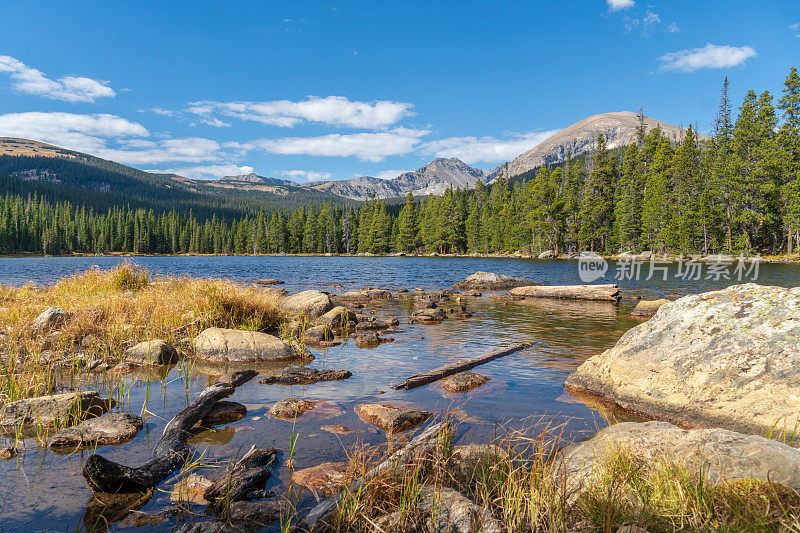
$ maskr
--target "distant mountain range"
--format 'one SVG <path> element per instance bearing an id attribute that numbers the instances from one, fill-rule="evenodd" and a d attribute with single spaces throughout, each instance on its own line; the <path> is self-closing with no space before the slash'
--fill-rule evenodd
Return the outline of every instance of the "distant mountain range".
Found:
<path id="1" fill-rule="evenodd" d="M 472 167 L 457 158 L 439 158 L 412 172 L 407 172 L 389 180 L 368 176 L 351 179 L 298 183 L 290 180 L 250 174 L 224 177 L 218 180 L 197 180 L 170 174 L 150 173 L 77 152 L 26 139 L 0 138 L 0 171 L 23 183 L 28 183 L 25 190 L 35 186 L 41 189 L 60 190 L 70 199 L 77 189 L 109 194 L 106 200 L 98 199 L 96 208 L 117 201 L 157 208 L 186 207 L 196 209 L 217 210 L 226 215 L 252 211 L 256 205 L 294 207 L 303 203 L 330 201 L 338 204 L 366 200 L 372 195 L 382 199 L 403 198 L 410 192 L 415 195 L 442 194 L 449 188 L 473 188 L 478 182 L 491 183 L 506 166 L 501 164 L 491 172 Z M 575 156 L 590 152 L 595 148 L 598 133 L 605 135 L 609 149 L 634 143 L 639 119 L 636 113 L 624 111 L 594 115 L 565 128 L 517 157 L 508 164 L 510 178 L 543 166 L 563 162 L 570 151 Z M 666 135 L 675 141 L 682 139 L 684 129 L 645 116 L 645 126 L 649 130 L 659 125 Z"/>

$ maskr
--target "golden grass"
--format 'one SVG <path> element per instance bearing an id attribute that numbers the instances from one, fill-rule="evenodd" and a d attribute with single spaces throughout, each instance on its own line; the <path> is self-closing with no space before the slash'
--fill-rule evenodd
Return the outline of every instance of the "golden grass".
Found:
<path id="1" fill-rule="evenodd" d="M 278 330 L 283 319 L 276 294 L 226 280 L 182 277 L 155 276 L 131 264 L 124 264 L 108 270 L 92 269 L 61 280 L 51 286 L 42 288 L 29 285 L 21 287 L 0 286 L 0 376 L 0 403 L 28 396 L 50 393 L 55 370 L 71 363 L 77 368 L 89 361 L 115 361 L 127 347 L 139 342 L 161 338 L 184 350 L 192 350 L 187 341 L 204 329 L 211 326 L 266 331 Z M 33 320 L 49 306 L 59 307 L 70 313 L 70 318 L 57 332 L 35 333 L 30 326 Z"/>

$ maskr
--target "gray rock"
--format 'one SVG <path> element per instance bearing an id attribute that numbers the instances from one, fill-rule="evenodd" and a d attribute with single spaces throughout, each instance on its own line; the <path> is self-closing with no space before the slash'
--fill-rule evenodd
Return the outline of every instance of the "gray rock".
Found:
<path id="1" fill-rule="evenodd" d="M 464 281 L 454 284 L 453 289 L 460 290 L 470 289 L 485 290 L 502 290 L 517 287 L 535 285 L 532 281 L 521 278 L 501 274 L 489 273 L 479 271 L 467 277 Z"/>
<path id="2" fill-rule="evenodd" d="M 688 296 L 662 306 L 653 318 L 631 329 L 610 349 L 587 360 L 567 379 L 566 386 L 573 395 L 590 394 L 647 418 L 672 422 L 684 427 L 721 427 L 748 433 L 781 435 L 794 430 L 798 421 L 798 406 L 800 402 L 800 288 L 790 289 L 744 284 L 718 291 Z"/>
<path id="3" fill-rule="evenodd" d="M 275 501 L 265 501 L 240 501 L 232 502 L 229 507 L 229 512 L 230 520 L 234 522 L 245 522 L 260 526 L 268 525 L 280 517 L 281 513 L 281 506 Z"/>
<path id="4" fill-rule="evenodd" d="M 247 407 L 237 402 L 223 400 L 216 403 L 206 415 L 200 420 L 198 424 L 204 427 L 208 427 L 225 424 L 232 423 L 242 419 L 247 415 Z"/>
<path id="5" fill-rule="evenodd" d="M 76 426 L 62 429 L 55 434 L 51 440 L 50 447 L 83 447 L 81 448 L 125 443 L 133 439 L 143 427 L 143 422 L 140 416 L 124 413 L 109 413 L 104 416 L 87 420 Z"/>
<path id="6" fill-rule="evenodd" d="M 446 312 L 439 308 L 423 308 L 413 312 L 411 316 L 411 322 L 436 322 L 444 320 L 447 318 Z"/>
<path id="7" fill-rule="evenodd" d="M 133 362 L 139 364 L 168 364 L 177 359 L 178 354 L 175 348 L 169 343 L 161 339 L 156 339 L 139 343 L 123 352 L 122 358 L 127 361 Z"/>
<path id="8" fill-rule="evenodd" d="M 500 447 L 492 444 L 483 444 L 473 443 L 471 444 L 454 446 L 451 455 L 451 460 L 462 481 L 469 483 L 480 476 L 482 468 L 490 468 L 498 461 L 506 459 L 508 455 L 507 452 Z"/>
<path id="9" fill-rule="evenodd" d="M 305 330 L 303 336 L 304 342 L 312 344 L 317 344 L 321 342 L 333 340 L 334 336 L 331 330 L 325 325 L 320 325 L 311 327 Z"/>
<path id="10" fill-rule="evenodd" d="M 667 299 L 659 299 L 655 300 L 640 300 L 631 313 L 631 316 L 644 317 L 649 317 L 654 315 L 662 305 L 671 302 Z"/>
<path id="11" fill-rule="evenodd" d="M 355 328 L 356 331 L 385 330 L 390 326 L 385 322 L 376 320 L 373 318 L 369 320 L 359 321 Z"/>
<path id="12" fill-rule="evenodd" d="M 208 328 L 200 333 L 194 340 L 194 346 L 197 357 L 212 362 L 256 362 L 287 361 L 299 357 L 298 353 L 290 346 L 280 339 L 271 335 L 259 332 L 218 328 Z"/>
<path id="13" fill-rule="evenodd" d="M 280 280 L 272 278 L 267 278 L 265 279 L 259 279 L 254 281 L 254 284 L 261 286 L 265 286 L 274 285 L 284 284 L 284 282 Z"/>
<path id="14" fill-rule="evenodd" d="M 61 308 L 52 306 L 44 311 L 34 319 L 31 325 L 32 330 L 37 333 L 42 333 L 59 328 L 64 325 L 71 316 L 71 315 Z"/>
<path id="15" fill-rule="evenodd" d="M 391 299 L 392 295 L 390 291 L 385 289 L 367 289 L 359 291 L 351 291 L 340 294 L 336 296 L 336 299 L 340 301 L 365 301 L 375 299 Z"/>
<path id="16" fill-rule="evenodd" d="M 64 426 L 68 426 L 90 417 L 100 416 L 115 405 L 114 400 L 101 398 L 97 392 L 92 391 L 77 393 L 66 393 L 19 400 L 3 405 L 0 409 L 0 426 L 11 426 L 33 424 L 51 425 L 57 421 Z"/>
<path id="17" fill-rule="evenodd" d="M 557 257 L 556 253 L 552 250 L 548 250 L 544 251 L 538 255 L 538 259 L 553 259 Z"/>
<path id="18" fill-rule="evenodd" d="M 307 318 L 316 318 L 331 310 L 333 306 L 329 295 L 323 292 L 316 290 L 308 290 L 286 297 L 281 303 L 281 308 L 288 314 L 292 316 L 304 316 Z"/>
<path id="19" fill-rule="evenodd" d="M 336 329 L 344 327 L 349 323 L 353 322 L 357 322 L 356 314 L 348 308 L 343 306 L 337 306 L 319 317 L 316 324 L 325 325 Z"/>
<path id="20" fill-rule="evenodd" d="M 298 368 L 287 368 L 275 374 L 268 375 L 258 382 L 262 384 L 275 384 L 288 385 L 309 384 L 326 381 L 344 380 L 352 376 L 351 371 L 341 370 L 321 370 L 304 367 Z"/>
<path id="21" fill-rule="evenodd" d="M 415 428 L 432 416 L 432 414 L 426 411 L 413 410 L 387 405 L 374 403 L 370 404 L 358 404 L 355 409 L 359 417 L 366 422 L 378 427 L 389 433 L 396 433 L 406 431 Z"/>
<path id="22" fill-rule="evenodd" d="M 375 331 L 367 331 L 365 332 L 360 332 L 352 336 L 354 343 L 357 348 L 373 348 L 385 342 L 391 342 L 395 339 L 391 337 L 382 337 Z"/>
<path id="23" fill-rule="evenodd" d="M 420 511 L 430 515 L 426 523 L 429 532 L 436 533 L 501 533 L 503 530 L 500 524 L 491 514 L 488 510 L 476 504 L 471 500 L 456 490 L 449 488 L 435 488 L 426 484 L 421 490 Z"/>
<path id="24" fill-rule="evenodd" d="M 589 440 L 566 448 L 555 460 L 555 475 L 564 476 L 568 495 L 590 485 L 608 453 L 628 452 L 650 465 L 658 458 L 682 464 L 698 473 L 702 469 L 708 483 L 714 485 L 727 481 L 750 479 L 775 482 L 796 490 L 800 489 L 800 450 L 760 436 L 739 434 L 725 429 L 706 429 L 684 430 L 665 422 L 649 422 L 643 423 L 627 422 L 605 428 Z"/>
<path id="25" fill-rule="evenodd" d="M 491 378 L 468 371 L 460 372 L 451 376 L 442 382 L 442 387 L 447 391 L 453 393 L 463 393 L 472 390 L 481 386 L 490 380 Z"/>

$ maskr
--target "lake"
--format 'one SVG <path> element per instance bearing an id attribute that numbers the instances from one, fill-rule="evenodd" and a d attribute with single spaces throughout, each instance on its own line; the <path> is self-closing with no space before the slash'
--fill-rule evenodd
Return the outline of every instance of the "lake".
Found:
<path id="1" fill-rule="evenodd" d="M 267 412 L 273 403 L 288 397 L 335 402 L 342 414 L 322 419 L 310 412 L 299 419 L 293 430 L 300 434 L 294 459 L 296 469 L 344 459 L 346 451 L 361 441 L 378 445 L 386 437 L 358 420 L 353 408 L 360 402 L 390 402 L 440 413 L 449 409 L 459 409 L 458 443 L 487 441 L 505 424 L 531 423 L 541 417 L 563 425 L 566 438 L 578 439 L 609 423 L 597 412 L 565 393 L 562 383 L 583 360 L 612 346 L 630 328 L 641 322 L 628 316 L 637 298 L 672 298 L 734 284 L 707 265 L 700 279 L 685 279 L 683 268 L 671 263 L 647 280 L 647 263 L 639 279 L 620 279 L 624 299 L 618 304 L 594 302 L 495 302 L 486 297 L 464 300 L 474 318 L 446 321 L 435 325 L 409 324 L 414 302 L 409 298 L 370 302 L 364 309 L 380 317 L 398 317 L 401 326 L 387 333 L 396 340 L 373 349 L 358 349 L 351 341 L 330 349 L 315 349 L 311 367 L 350 370 L 354 376 L 345 381 L 291 387 L 259 384 L 257 378 L 239 389 L 230 399 L 247 405 L 248 417 L 208 435 L 196 448 L 205 461 L 232 459 L 252 445 L 287 449 L 292 429 L 291 422 L 270 418 Z M 366 287 L 441 290 L 477 271 L 504 273 L 550 284 L 581 283 L 577 261 L 499 258 L 401 257 L 266 257 L 132 257 L 0 258 L 0 284 L 45 284 L 95 266 L 107 268 L 128 260 L 157 273 L 250 281 L 262 278 L 279 278 L 289 292 L 314 288 L 336 293 Z M 9 461 L 0 461 L 0 531 L 79 531 L 92 494 L 80 473 L 88 451 L 61 457 L 29 441 L 25 453 Z M 125 378 L 129 392 L 122 409 L 146 417 L 146 429 L 129 443 L 99 449 L 105 457 L 131 465 L 147 461 L 167 421 L 212 380 L 200 365 L 192 367 L 188 389 L 178 366 L 164 375 L 131 374 Z M 491 378 L 487 384 L 467 394 L 448 394 L 437 383 L 409 391 L 393 391 L 388 385 L 412 374 L 495 348 L 527 340 L 539 341 L 538 345 L 479 367 L 476 371 Z M 758 282 L 791 287 L 800 284 L 800 265 L 760 264 Z M 170 478 L 141 510 L 156 514 L 171 506 L 169 491 L 176 481 Z M 280 467 L 267 485 L 279 495 L 288 485 L 287 469 Z M 354 435 L 335 435 L 319 429 L 325 424 L 339 424 L 360 430 Z M 599 282 L 613 282 L 622 265 L 612 262 Z M 172 519 L 140 530 L 168 530 L 177 523 Z M 308 506 L 315 500 L 306 492 L 300 504 Z M 277 523 L 266 531 L 278 531 Z"/>

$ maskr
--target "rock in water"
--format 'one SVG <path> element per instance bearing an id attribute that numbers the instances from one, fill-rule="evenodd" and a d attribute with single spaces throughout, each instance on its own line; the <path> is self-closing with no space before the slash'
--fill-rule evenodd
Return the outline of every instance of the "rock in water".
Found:
<path id="1" fill-rule="evenodd" d="M 589 393 L 647 418 L 668 421 L 684 427 L 721 427 L 748 433 L 780 435 L 797 427 L 800 398 L 800 288 L 789 289 L 765 286 L 750 283 L 682 298 L 664 305 L 653 318 L 631 329 L 610 349 L 587 360 L 567 379 L 566 386 L 573 395 Z"/>
<path id="2" fill-rule="evenodd" d="M 662 305 L 671 302 L 667 299 L 659 299 L 655 300 L 640 300 L 631 313 L 631 316 L 644 317 L 649 317 L 654 315 Z"/>
<path id="3" fill-rule="evenodd" d="M 258 382 L 262 384 L 277 384 L 286 385 L 309 384 L 326 381 L 344 380 L 352 376 L 351 371 L 341 370 L 321 370 L 302 367 L 300 368 L 287 368 L 276 374 L 268 375 Z"/>
<path id="4" fill-rule="evenodd" d="M 442 382 L 442 386 L 447 392 L 454 393 L 462 393 L 467 392 L 481 386 L 490 380 L 490 378 L 469 371 L 465 371 L 453 375 Z"/>
<path id="5" fill-rule="evenodd" d="M 516 287 L 510 290 L 511 295 L 516 296 L 522 296 L 526 298 L 544 298 L 585 300 L 616 301 L 621 297 L 619 295 L 620 291 L 617 284 L 603 284 L 601 285 L 573 285 L 555 286 L 543 285 Z"/>
<path id="6" fill-rule="evenodd" d="M 200 420 L 198 424 L 204 427 L 208 427 L 225 424 L 232 423 L 242 419 L 247 415 L 247 407 L 237 402 L 223 400 L 216 403 L 206 415 Z"/>
<path id="7" fill-rule="evenodd" d="M 134 438 L 143 427 L 142 417 L 125 413 L 110 413 L 104 416 L 87 420 L 78 425 L 60 430 L 53 437 L 50 443 L 51 448 L 64 447 L 90 447 L 125 443 Z"/>
<path id="8" fill-rule="evenodd" d="M 360 291 L 351 291 L 340 294 L 334 297 L 340 301 L 365 301 L 375 299 L 391 299 L 392 295 L 390 291 L 385 289 L 367 289 Z"/>
<path id="9" fill-rule="evenodd" d="M 284 284 L 284 282 L 280 280 L 272 278 L 267 278 L 265 279 L 259 279 L 255 281 L 254 280 L 254 284 L 261 286 L 275 285 Z"/>
<path id="10" fill-rule="evenodd" d="M 411 320 L 413 322 L 420 322 L 424 323 L 429 322 L 439 322 L 445 320 L 447 317 L 446 313 L 440 308 L 425 308 L 417 310 L 412 313 Z"/>
<path id="11" fill-rule="evenodd" d="M 648 422 L 644 423 L 626 422 L 605 428 L 589 440 L 567 448 L 557 458 L 555 472 L 565 476 L 568 495 L 592 483 L 592 479 L 608 454 L 618 453 L 623 450 L 651 465 L 656 458 L 685 465 L 698 472 L 702 469 L 708 483 L 714 485 L 724 481 L 751 479 L 779 483 L 796 490 L 800 489 L 800 450 L 776 441 L 753 435 L 744 435 L 723 429 L 706 429 L 684 430 L 665 422 Z"/>
<path id="12" fill-rule="evenodd" d="M 169 343 L 160 339 L 155 339 L 150 341 L 142 342 L 124 351 L 122 357 L 124 360 L 140 364 L 154 364 L 159 365 L 164 364 L 168 364 L 177 359 L 178 354 L 175 348 Z"/>
<path id="13" fill-rule="evenodd" d="M 43 333 L 53 329 L 56 329 L 64 325 L 71 315 L 61 308 L 52 306 L 48 308 L 34 319 L 31 325 L 32 330 L 37 333 Z"/>
<path id="14" fill-rule="evenodd" d="M 432 416 L 430 412 L 405 409 L 388 405 L 380 404 L 360 404 L 356 406 L 356 412 L 361 419 L 368 423 L 380 428 L 389 433 L 396 433 L 406 431 L 415 428 Z"/>
<path id="15" fill-rule="evenodd" d="M 342 462 L 327 462 L 316 466 L 292 472 L 292 480 L 296 483 L 309 489 L 317 493 L 330 494 L 337 491 L 335 490 L 344 483 L 344 476 L 346 467 L 346 463 Z"/>
<path id="16" fill-rule="evenodd" d="M 516 287 L 536 285 L 533 281 L 501 274 L 489 273 L 479 271 L 469 276 L 463 281 L 455 283 L 452 289 L 459 290 L 473 289 L 482 290 L 503 290 Z"/>
<path id="17" fill-rule="evenodd" d="M 271 335 L 259 332 L 218 328 L 207 328 L 194 339 L 194 346 L 196 354 L 199 358 L 213 362 L 256 362 L 287 361 L 300 357 L 294 349 L 278 338 Z"/>
<path id="18" fill-rule="evenodd" d="M 304 316 L 308 318 L 317 318 L 333 308 L 330 298 L 326 293 L 316 290 L 308 290 L 294 294 L 284 299 L 281 303 L 281 308 L 288 314 L 294 316 Z"/>
<path id="19" fill-rule="evenodd" d="M 317 402 L 313 402 L 294 398 L 288 398 L 278 402 L 271 407 L 269 411 L 270 415 L 276 418 L 287 419 L 293 419 L 314 408 Z"/>
<path id="20" fill-rule="evenodd" d="M 304 342 L 311 344 L 318 344 L 322 342 L 333 340 L 334 336 L 331 330 L 326 325 L 320 325 L 318 326 L 314 326 L 309 328 L 304 331 L 303 335 Z"/>
<path id="21" fill-rule="evenodd" d="M 357 323 L 356 313 L 344 306 L 337 306 L 319 317 L 317 323 L 321 325 L 325 325 L 336 329 L 345 327 L 348 323 Z"/>
<path id="22" fill-rule="evenodd" d="M 64 426 L 69 426 L 88 418 L 99 416 L 111 409 L 116 403 L 111 399 L 102 399 L 97 392 L 91 391 L 78 393 L 66 393 L 19 400 L 3 405 L 0 409 L 0 426 L 12 426 L 32 424 L 50 425 L 57 421 Z"/>

